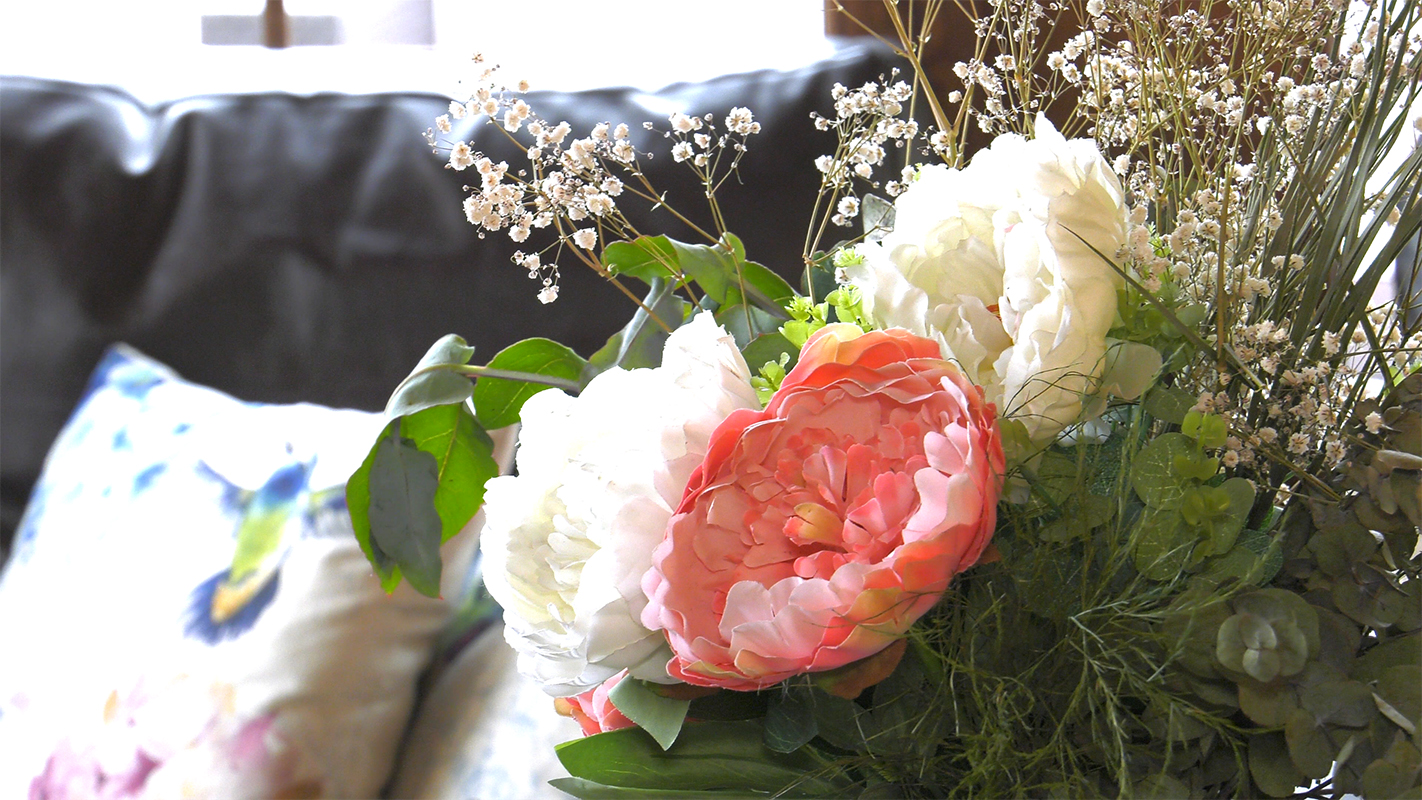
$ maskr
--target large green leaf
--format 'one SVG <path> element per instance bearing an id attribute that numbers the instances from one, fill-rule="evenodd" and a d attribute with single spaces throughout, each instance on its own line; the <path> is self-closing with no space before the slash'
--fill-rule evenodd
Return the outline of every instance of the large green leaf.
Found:
<path id="1" fill-rule="evenodd" d="M 640 306 L 625 327 L 610 338 L 604 346 L 592 355 L 583 378 L 584 385 L 594 374 L 613 367 L 619 367 L 628 369 L 660 366 L 663 348 L 669 332 L 657 324 Z M 642 303 L 671 330 L 680 326 L 685 316 L 686 302 L 674 294 L 676 283 L 660 278 L 650 280 L 650 288 Z"/>
<path id="2" fill-rule="evenodd" d="M 611 242 L 604 249 L 601 261 L 612 275 L 633 277 L 649 284 L 654 280 L 678 279 L 682 278 L 676 250 L 667 236 L 644 236 L 632 241 Z"/>
<path id="3" fill-rule="evenodd" d="M 621 713 L 652 736 L 664 750 L 670 748 L 676 740 L 685 720 L 691 701 L 675 699 L 656 693 L 640 680 L 626 677 L 609 692 L 608 698 Z"/>
<path id="4" fill-rule="evenodd" d="M 438 595 L 442 563 L 439 550 L 441 542 L 441 520 L 433 505 L 439 485 L 438 464 L 434 457 L 418 448 L 414 440 L 402 436 L 398 427 L 378 442 L 369 475 L 370 500 L 368 509 L 371 544 L 399 567 L 414 588 L 427 595 Z"/>
<path id="5" fill-rule="evenodd" d="M 369 452 L 361 465 L 349 478 L 346 485 L 346 500 L 354 532 L 361 549 L 376 572 L 382 587 L 387 592 L 393 591 L 398 584 L 401 576 L 398 564 L 372 540 L 369 520 L 370 498 L 370 475 L 376 454 L 387 437 L 397 434 L 401 420 L 395 419 L 388 424 Z"/>
<path id="6" fill-rule="evenodd" d="M 739 238 L 728 232 L 723 237 L 741 267 L 741 279 L 747 286 L 746 296 L 758 303 L 764 300 L 772 301 L 778 309 L 796 294 L 792 286 L 777 274 L 763 265 L 756 262 L 747 260 L 744 246 Z"/>
<path id="7" fill-rule="evenodd" d="M 783 321 L 758 307 L 739 303 L 719 308 L 715 313 L 715 321 L 732 335 L 738 348 L 746 348 L 757 338 L 777 331 Z"/>
<path id="8" fill-rule="evenodd" d="M 744 790 L 681 790 L 664 788 L 646 789 L 606 785 L 580 778 L 569 777 L 549 780 L 550 785 L 581 800 L 619 800 L 623 798 L 647 798 L 651 800 L 686 798 L 740 798 L 770 796 L 763 792 L 748 792 Z"/>
<path id="9" fill-rule="evenodd" d="M 779 754 L 764 746 L 762 725 L 753 721 L 689 723 L 684 727 L 675 745 L 664 752 L 654 739 L 640 728 L 627 728 L 571 741 L 557 746 L 556 753 L 570 775 L 604 785 L 656 790 L 770 792 L 789 790 L 781 796 L 830 795 L 845 788 L 836 778 L 816 774 L 821 764 L 804 752 Z"/>
<path id="10" fill-rule="evenodd" d="M 441 540 L 446 541 L 461 531 L 481 506 L 486 482 L 498 474 L 498 467 L 492 456 L 493 443 L 465 404 L 454 406 L 439 406 L 405 418 L 404 433 L 412 439 L 420 449 L 434 456 L 438 463 L 439 488 L 435 498 L 435 507 L 443 524 Z"/>
<path id="11" fill-rule="evenodd" d="M 394 590 L 403 574 L 417 591 L 433 597 L 439 594 L 439 545 L 461 531 L 481 505 L 485 483 L 499 471 L 492 457 L 492 442 L 463 403 L 432 407 L 391 422 L 359 469 L 352 475 L 347 485 L 347 499 L 355 535 L 387 592 Z"/>
<path id="12" fill-rule="evenodd" d="M 511 345 L 498 353 L 488 364 L 487 368 L 520 372 L 578 381 L 588 363 L 566 346 L 545 338 L 529 338 Z M 550 387 L 538 383 L 490 377 L 480 377 L 473 390 L 473 400 L 477 420 L 487 431 L 516 423 L 524 402 L 533 395 Z"/>
<path id="13" fill-rule="evenodd" d="M 411 414 L 436 405 L 461 403 L 470 397 L 472 389 L 470 378 L 450 368 L 467 365 L 475 351 L 460 337 L 451 333 L 437 341 L 421 359 L 415 369 L 397 387 L 387 403 L 386 414 L 389 419 Z"/>

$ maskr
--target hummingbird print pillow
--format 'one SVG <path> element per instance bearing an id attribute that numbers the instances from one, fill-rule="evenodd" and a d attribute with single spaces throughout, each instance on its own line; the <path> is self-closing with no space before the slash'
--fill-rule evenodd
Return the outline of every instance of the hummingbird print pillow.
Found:
<path id="1" fill-rule="evenodd" d="M 80 404 L 46 458 L 0 586 L 0 797 L 171 796 L 245 797 L 280 796 L 376 796 L 386 779 L 414 701 L 416 684 L 450 608 L 403 587 L 389 597 L 382 592 L 351 531 L 343 485 L 384 423 L 379 414 L 314 406 L 250 404 L 190 382 L 122 344 L 105 354 Z M 446 546 L 446 597 L 454 597 L 474 551 L 474 532 L 466 531 Z"/>

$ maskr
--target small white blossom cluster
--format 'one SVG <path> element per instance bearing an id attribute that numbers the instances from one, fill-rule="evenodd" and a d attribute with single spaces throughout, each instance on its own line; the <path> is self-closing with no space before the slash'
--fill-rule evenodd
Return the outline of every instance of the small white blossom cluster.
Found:
<path id="1" fill-rule="evenodd" d="M 918 136 L 919 128 L 915 120 L 903 118 L 907 104 L 913 93 L 912 87 L 904 81 L 867 82 L 855 90 L 836 83 L 833 89 L 834 117 L 826 117 L 814 112 L 811 117 L 817 129 L 836 132 L 838 142 L 834 155 L 821 155 L 814 163 L 821 174 L 821 197 L 829 197 L 830 221 L 839 226 L 849 226 L 860 212 L 860 199 L 855 189 L 856 181 L 876 189 L 882 184 L 875 180 L 875 171 L 883 166 L 891 148 L 902 148 Z M 908 172 L 905 168 L 897 178 L 881 185 L 886 193 L 893 197 L 905 190 Z"/>
<path id="2" fill-rule="evenodd" d="M 595 250 L 600 241 L 636 237 L 638 233 L 617 206 L 625 192 L 653 203 L 664 203 L 643 174 L 638 159 L 652 157 L 635 149 L 628 124 L 598 123 L 585 137 L 574 136 L 570 123 L 545 120 L 518 94 L 529 90 L 525 81 L 512 88 L 496 81 L 497 67 L 483 66 L 482 56 L 474 57 L 481 68 L 468 100 L 452 102 L 448 114 L 439 116 L 426 138 L 437 153 L 447 151 L 447 167 L 458 171 L 474 170 L 479 176 L 479 184 L 465 186 L 464 214 L 483 239 L 486 233 L 504 231 L 516 243 L 525 243 L 536 230 L 551 230 L 553 241 L 534 253 L 515 252 L 512 261 L 541 283 L 538 299 L 546 304 L 558 299 L 559 267 L 548 251 L 567 252 L 597 271 L 604 272 Z M 673 159 L 693 163 L 712 197 L 714 177 L 732 171 L 745 151 L 744 139 L 761 128 L 746 108 L 736 108 L 724 119 L 728 133 L 716 137 L 710 118 L 673 114 L 670 119 L 677 142 L 672 149 Z M 494 160 L 465 141 L 441 142 L 435 136 L 453 132 L 453 120 L 482 116 L 482 124 L 497 126 L 522 147 L 528 163 L 515 165 Z M 727 145 L 735 151 L 727 170 L 717 171 L 715 161 Z"/>
<path id="3" fill-rule="evenodd" d="M 718 132 L 715 123 L 715 115 L 694 116 L 676 111 L 668 117 L 669 129 L 662 132 L 663 137 L 673 141 L 671 153 L 674 162 L 688 164 L 702 183 L 707 199 L 714 204 L 716 190 L 722 181 L 735 172 L 747 150 L 746 142 L 749 136 L 760 133 L 761 124 L 755 121 L 750 108 L 734 107 L 723 120 L 724 132 Z M 656 131 L 655 126 L 649 122 L 643 124 L 648 131 Z"/>
<path id="4" fill-rule="evenodd" d="M 1356 328 L 1345 342 L 1343 332 L 1324 331 L 1297 346 L 1288 327 L 1266 320 L 1237 328 L 1231 345 L 1240 360 L 1255 367 L 1265 385 L 1257 386 L 1235 379 L 1230 372 L 1214 374 L 1218 391 L 1202 391 L 1195 409 L 1224 416 L 1232 432 L 1222 454 L 1222 462 L 1227 468 L 1247 467 L 1263 473 L 1269 462 L 1305 462 L 1321 454 L 1326 467 L 1339 467 L 1347 456 L 1347 423 L 1339 410 L 1348 407 L 1361 368 L 1375 351 L 1362 327 Z M 1390 304 L 1370 313 L 1368 322 L 1379 334 L 1384 353 L 1401 375 L 1422 365 L 1422 331 L 1404 340 L 1395 307 Z M 1378 432 L 1382 420 L 1375 413 L 1362 421 L 1369 434 Z M 1253 408 L 1263 411 L 1252 425 L 1246 412 Z"/>
<path id="5" fill-rule="evenodd" d="M 1046 37 L 1062 20 L 1057 19 L 1067 4 L 1034 0 L 990 0 L 988 5 L 993 13 L 977 18 L 975 28 L 978 40 L 989 44 L 996 54 L 990 55 L 985 51 L 978 57 L 955 63 L 952 70 L 964 88 L 950 92 L 946 99 L 951 104 L 962 103 L 964 111 L 982 132 L 995 135 L 1020 131 L 1023 122 L 1046 110 L 1043 100 L 1056 96 L 1063 85 L 1058 77 L 1048 78 L 1034 70 L 1035 54 L 1045 51 Z M 952 137 L 942 133 L 930 142 L 934 150 L 951 163 L 956 160 Z M 1088 3 L 1088 12 L 1099 12 L 1102 2 Z"/>

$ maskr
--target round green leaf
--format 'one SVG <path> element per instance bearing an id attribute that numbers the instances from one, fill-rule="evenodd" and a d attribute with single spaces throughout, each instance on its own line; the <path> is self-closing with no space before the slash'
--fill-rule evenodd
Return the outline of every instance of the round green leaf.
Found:
<path id="1" fill-rule="evenodd" d="M 1169 580 L 1179 575 L 1187 560 L 1194 537 L 1192 532 L 1184 523 L 1178 511 L 1153 507 L 1140 520 L 1135 555 L 1135 566 L 1141 573 L 1152 580 L 1163 581 Z"/>
<path id="2" fill-rule="evenodd" d="M 1312 713 L 1305 709 L 1298 709 L 1291 713 L 1286 722 L 1284 732 L 1290 757 L 1294 765 L 1304 777 L 1316 779 L 1326 776 L 1330 771 L 1338 752 L 1336 747 L 1330 742 L 1326 731 L 1317 721 Z"/>
<path id="3" fill-rule="evenodd" d="M 1250 737 L 1248 745 L 1248 761 L 1250 774 L 1258 788 L 1265 794 L 1272 797 L 1286 797 L 1295 793 L 1297 787 L 1304 785 L 1307 779 L 1295 766 L 1291 758 L 1283 734 L 1270 733 Z"/>
<path id="4" fill-rule="evenodd" d="M 1183 499 L 1186 483 L 1175 469 L 1176 457 L 1193 457 L 1194 451 L 1192 441 L 1181 433 L 1167 433 L 1155 438 L 1141 450 L 1133 461 L 1132 485 L 1145 503 L 1154 508 L 1177 508 Z"/>

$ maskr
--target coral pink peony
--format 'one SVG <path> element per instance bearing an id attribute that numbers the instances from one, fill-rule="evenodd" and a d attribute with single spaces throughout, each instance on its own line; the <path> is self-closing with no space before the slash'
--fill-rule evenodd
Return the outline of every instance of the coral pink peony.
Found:
<path id="1" fill-rule="evenodd" d="M 992 535 L 1004 463 L 995 409 L 955 366 L 942 359 L 938 343 L 896 329 L 862 334 L 856 326 L 839 324 L 821 329 L 804 345 L 799 361 L 764 410 L 736 410 L 713 432 L 707 456 L 692 478 L 642 584 L 650 602 L 641 616 L 645 627 L 665 630 L 674 654 L 667 672 L 690 684 L 747 690 L 770 686 L 796 674 L 832 669 L 871 655 L 888 646 L 937 601 L 954 575 L 975 563 Z"/>
<path id="2" fill-rule="evenodd" d="M 598 686 L 575 696 L 555 698 L 555 709 L 562 715 L 572 717 L 582 728 L 584 735 L 591 735 L 635 726 L 635 724 L 618 710 L 609 699 L 609 692 L 629 673 L 625 669 L 616 673 Z"/>

